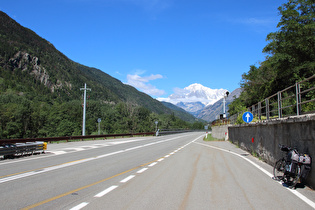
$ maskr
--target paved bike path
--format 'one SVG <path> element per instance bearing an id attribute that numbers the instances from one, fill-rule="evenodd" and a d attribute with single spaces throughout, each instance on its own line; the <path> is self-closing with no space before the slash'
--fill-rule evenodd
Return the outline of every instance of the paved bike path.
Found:
<path id="1" fill-rule="evenodd" d="M 272 166 L 253 156 L 249 152 L 237 147 L 237 146 L 228 141 L 200 141 L 198 142 L 209 146 L 214 148 L 215 147 L 223 150 L 224 151 L 234 153 L 239 155 L 245 159 L 246 159 L 257 165 L 262 170 L 266 173 L 266 176 L 271 176 L 272 179 L 273 175 L 273 166 Z M 298 184 L 296 189 L 294 190 L 289 189 L 288 187 L 284 186 L 283 187 L 289 190 L 294 194 L 303 198 L 303 196 L 310 201 L 310 205 L 312 205 L 314 209 L 315 207 L 315 190 L 312 189 L 307 186 L 300 184 Z M 281 184 L 280 182 L 277 183 Z"/>

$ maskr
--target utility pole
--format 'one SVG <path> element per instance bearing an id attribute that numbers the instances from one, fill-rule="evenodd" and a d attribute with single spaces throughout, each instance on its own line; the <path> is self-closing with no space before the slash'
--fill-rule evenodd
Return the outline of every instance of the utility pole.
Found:
<path id="1" fill-rule="evenodd" d="M 80 91 L 84 90 L 84 97 L 83 112 L 83 123 L 82 132 L 82 136 L 85 136 L 85 126 L 86 110 L 86 92 L 87 90 L 91 91 L 91 89 L 86 87 L 86 82 L 84 88 L 80 88 Z"/>

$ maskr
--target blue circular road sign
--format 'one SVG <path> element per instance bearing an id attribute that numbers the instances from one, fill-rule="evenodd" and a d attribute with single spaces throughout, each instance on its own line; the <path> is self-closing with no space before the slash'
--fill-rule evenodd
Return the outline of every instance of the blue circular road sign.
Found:
<path id="1" fill-rule="evenodd" d="M 247 123 L 251 122 L 253 119 L 253 114 L 250 112 L 245 112 L 242 117 L 243 121 Z"/>

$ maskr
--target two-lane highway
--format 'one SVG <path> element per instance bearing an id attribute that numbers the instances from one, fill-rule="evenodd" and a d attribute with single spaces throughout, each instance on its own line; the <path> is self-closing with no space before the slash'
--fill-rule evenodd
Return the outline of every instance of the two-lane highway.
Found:
<path id="1" fill-rule="evenodd" d="M 156 137 L 150 137 L 55 144 L 49 145 L 47 154 L 0 161 L 0 193 L 1 209 L 127 209 L 267 209 L 295 209 L 299 208 L 310 209 L 315 207 L 312 199 L 307 198 L 303 200 L 300 193 L 297 195 L 288 190 L 270 177 L 271 167 L 254 159 L 247 153 L 227 142 L 206 142 L 202 140 L 205 134 L 201 132 Z M 311 196 L 315 195 L 313 192 L 308 192 Z"/>

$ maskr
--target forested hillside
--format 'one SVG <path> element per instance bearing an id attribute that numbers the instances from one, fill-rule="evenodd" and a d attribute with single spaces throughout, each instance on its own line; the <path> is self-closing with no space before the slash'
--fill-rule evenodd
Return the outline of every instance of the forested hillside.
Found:
<path id="1" fill-rule="evenodd" d="M 268 43 L 262 52 L 266 54 L 266 58 L 258 67 L 254 65 L 250 66 L 250 70 L 242 75 L 241 87 L 244 89 L 239 98 L 230 104 L 229 109 L 230 116 L 243 110 L 247 107 L 256 103 L 281 90 L 315 74 L 315 4 L 314 0 L 291 0 L 278 8 L 281 19 L 277 26 L 279 30 L 275 32 L 268 34 L 267 39 Z M 315 91 L 310 91 L 306 97 L 310 99 L 315 95 Z M 307 107 L 314 110 L 315 107 Z"/>
<path id="2" fill-rule="evenodd" d="M 158 120 L 162 128 L 185 128 L 193 126 L 174 116 L 171 110 L 158 101 L 128 85 L 123 83 L 100 70 L 82 65 L 70 60 L 50 43 L 29 29 L 23 27 L 0 10 L 0 139 L 12 138 L 43 137 L 80 135 L 82 128 L 82 93 L 81 89 L 85 83 L 93 90 L 88 92 L 89 97 L 87 111 L 86 134 L 91 134 L 97 132 L 97 124 L 96 119 L 102 118 L 101 128 L 102 133 L 147 132 L 155 129 L 154 121 Z"/>

